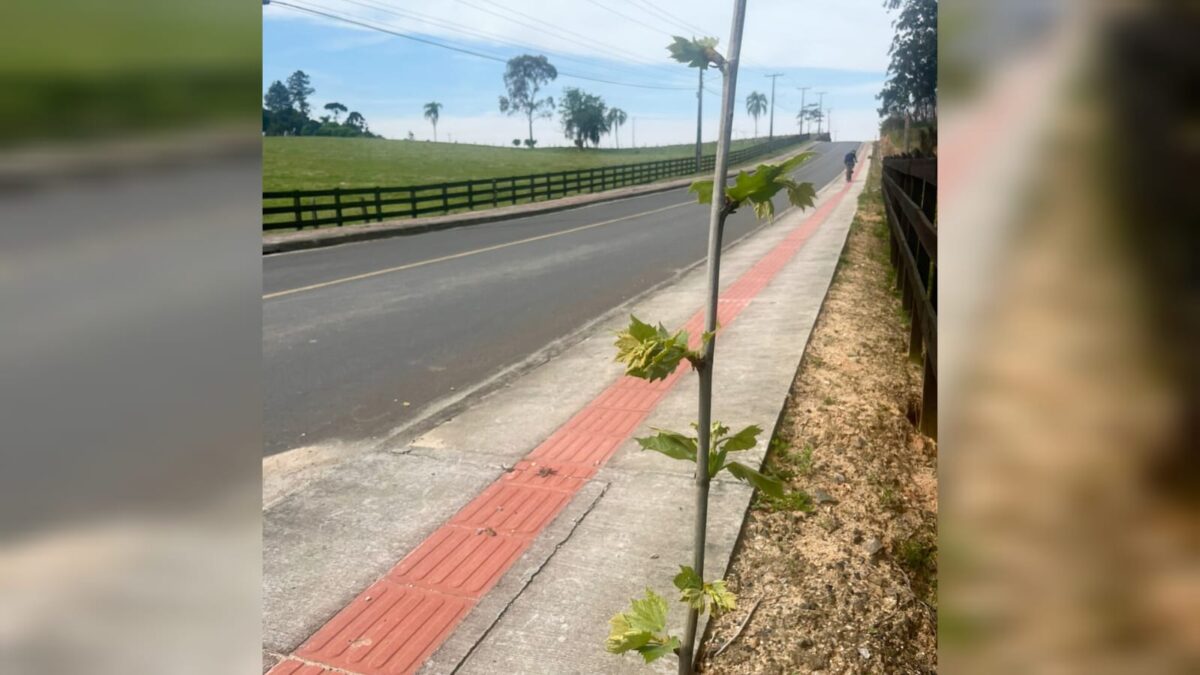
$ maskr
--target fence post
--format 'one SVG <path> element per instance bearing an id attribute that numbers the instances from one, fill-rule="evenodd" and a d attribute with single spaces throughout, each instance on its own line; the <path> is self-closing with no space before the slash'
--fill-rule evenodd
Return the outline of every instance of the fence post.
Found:
<path id="1" fill-rule="evenodd" d="M 497 180 L 494 178 L 491 179 L 492 201 L 492 207 L 494 208 L 498 205 L 497 188 Z"/>
<path id="2" fill-rule="evenodd" d="M 375 202 L 376 218 L 376 222 L 381 222 L 382 218 L 381 188 L 376 188 L 374 191 Z"/>
<path id="3" fill-rule="evenodd" d="M 417 206 L 418 202 L 416 196 L 416 190 L 410 188 L 408 191 L 409 195 L 410 218 L 417 218 Z"/>
<path id="4" fill-rule="evenodd" d="M 298 229 L 302 229 L 303 223 L 301 207 L 300 192 L 298 189 L 293 192 L 293 204 L 296 226 Z"/>
<path id="5" fill-rule="evenodd" d="M 343 224 L 343 219 L 341 199 L 341 190 L 339 186 L 333 189 L 336 224 L 340 228 Z"/>
<path id="6" fill-rule="evenodd" d="M 930 360 L 926 357 L 923 370 L 923 384 L 921 413 L 919 423 L 919 430 L 935 440 L 937 439 L 937 387 L 936 376 Z"/>
<path id="7" fill-rule="evenodd" d="M 443 182 L 441 189 L 442 209 L 443 213 L 448 213 L 449 208 L 448 201 L 448 191 L 447 185 Z"/>
<path id="8" fill-rule="evenodd" d="M 474 204 L 474 198 L 473 181 L 468 181 L 467 189 L 468 195 L 467 204 L 468 210 L 473 210 Z"/>

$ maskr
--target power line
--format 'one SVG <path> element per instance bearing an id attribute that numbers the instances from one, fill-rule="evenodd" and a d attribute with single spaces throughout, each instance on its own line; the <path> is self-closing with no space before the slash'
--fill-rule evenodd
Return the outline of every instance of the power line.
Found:
<path id="1" fill-rule="evenodd" d="M 488 54 L 430 39 L 407 34 L 374 24 L 306 6 L 294 4 L 280 0 L 272 0 L 271 4 L 310 14 L 335 20 L 417 42 L 501 63 L 507 63 L 507 58 Z M 565 77 L 614 85 L 637 88 L 670 91 L 689 90 L 692 87 L 681 87 L 643 84 L 624 82 L 593 77 L 559 70 L 559 74 Z"/>
<path id="2" fill-rule="evenodd" d="M 489 41 L 527 51 L 545 51 L 553 54 L 555 58 L 579 63 L 591 67 L 595 66 L 588 61 L 552 50 L 516 42 L 495 34 L 464 27 L 460 25 L 428 15 L 401 9 L 382 3 L 365 0 L 341 0 L 341 1 L 400 17 L 417 21 L 442 28 L 449 31 Z M 631 69 L 618 66 L 618 69 L 633 75 L 642 75 Z"/>
<path id="3" fill-rule="evenodd" d="M 521 17 L 550 29 L 551 34 L 569 43 L 588 43 L 595 48 L 614 56 L 619 61 L 625 60 L 632 61 L 656 68 L 666 68 L 663 64 L 636 57 L 617 47 L 594 39 L 565 27 L 560 26 L 501 4 L 492 0 L 479 0 L 501 10 Z M 468 0 L 456 0 L 461 4 L 502 19 L 526 29 L 538 30 L 528 24 L 513 18 L 479 6 Z"/>
<path id="4" fill-rule="evenodd" d="M 695 33 L 702 36 L 715 35 L 714 33 L 707 31 L 689 23 L 655 4 L 649 0 L 625 0 L 628 2 L 644 5 L 650 11 L 664 18 L 669 22 L 684 29 Z"/>
<path id="5" fill-rule="evenodd" d="M 660 28 L 653 27 L 639 19 L 630 16 L 608 6 L 596 0 L 586 0 L 590 3 L 620 17 L 632 22 L 657 34 L 665 35 L 669 37 L 673 37 L 670 31 L 664 31 Z"/>

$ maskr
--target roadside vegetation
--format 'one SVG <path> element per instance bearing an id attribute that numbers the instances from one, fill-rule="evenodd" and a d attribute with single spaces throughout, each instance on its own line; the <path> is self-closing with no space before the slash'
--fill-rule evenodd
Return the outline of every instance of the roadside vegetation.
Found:
<path id="1" fill-rule="evenodd" d="M 738 595 L 738 609 L 714 619 L 704 652 L 703 671 L 732 674 L 815 672 L 927 673 L 936 672 L 937 580 L 937 444 L 914 429 L 909 413 L 920 397 L 921 368 L 907 358 L 908 338 L 891 272 L 880 187 L 880 163 L 875 160 L 834 279 L 789 396 L 782 422 L 769 450 L 765 472 L 786 484 L 785 500 L 761 491 L 755 500 L 725 580 L 729 591 Z"/>

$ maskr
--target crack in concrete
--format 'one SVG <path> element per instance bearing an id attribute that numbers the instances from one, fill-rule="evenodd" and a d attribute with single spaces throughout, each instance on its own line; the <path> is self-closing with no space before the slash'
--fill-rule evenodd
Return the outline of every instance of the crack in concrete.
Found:
<path id="1" fill-rule="evenodd" d="M 602 488 L 585 510 L 575 521 L 565 536 L 556 543 L 553 549 L 529 576 L 519 590 L 504 605 L 495 618 L 479 636 L 451 671 L 451 675 L 455 675 L 469 660 L 475 652 L 477 647 L 489 637 L 493 628 L 501 621 L 516 602 L 533 583 L 550 562 L 554 559 L 556 555 L 571 539 L 578 528 L 597 506 L 606 494 L 612 483 L 604 482 Z"/>

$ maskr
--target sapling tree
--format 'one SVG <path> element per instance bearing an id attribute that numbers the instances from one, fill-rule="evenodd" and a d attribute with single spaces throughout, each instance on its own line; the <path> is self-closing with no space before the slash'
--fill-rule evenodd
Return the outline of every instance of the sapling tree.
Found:
<path id="1" fill-rule="evenodd" d="M 783 191 L 793 206 L 811 206 L 816 194 L 811 184 L 794 182 L 788 174 L 812 155 L 807 152 L 779 164 L 759 164 L 753 172 L 739 172 L 731 186 L 726 183 L 737 75 L 746 0 L 736 0 L 728 56 L 718 53 L 716 38 L 677 38 L 667 47 L 673 59 L 694 68 L 716 67 L 724 77 L 721 116 L 713 179 L 693 182 L 691 188 L 700 203 L 711 204 L 708 235 L 706 316 L 705 329 L 694 346 L 685 330 L 672 333 L 660 324 L 656 327 L 631 316 L 630 326 L 616 335 L 617 360 L 624 364 L 627 375 L 652 381 L 666 378 L 685 361 L 699 374 L 698 421 L 693 426 L 694 436 L 657 428 L 652 436 L 636 439 L 641 447 L 678 460 L 694 462 L 696 503 L 692 566 L 682 565 L 673 582 L 687 608 L 687 620 L 682 639 L 671 633 L 667 625 L 668 605 L 665 599 L 647 587 L 645 597 L 632 600 L 630 609 L 611 618 L 606 650 L 619 654 L 635 650 L 648 663 L 674 652 L 678 657 L 680 675 L 691 674 L 697 625 L 701 613 L 718 614 L 736 607 L 736 599 L 721 580 L 705 581 L 704 570 L 709 484 L 721 471 L 775 497 L 783 494 L 782 482 L 734 459 L 735 454 L 755 447 L 761 428 L 750 425 L 733 434 L 723 423 L 711 421 L 711 412 L 722 236 L 726 217 L 749 204 L 759 219 L 771 219 L 774 214 L 773 198 Z"/>

